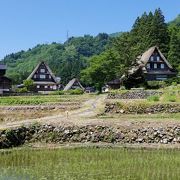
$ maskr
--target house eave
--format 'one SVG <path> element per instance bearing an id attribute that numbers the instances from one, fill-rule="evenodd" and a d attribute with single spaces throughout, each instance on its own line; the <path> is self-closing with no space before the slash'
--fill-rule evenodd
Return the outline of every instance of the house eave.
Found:
<path id="1" fill-rule="evenodd" d="M 41 81 L 43 82 L 39 81 L 34 81 L 34 84 L 37 85 L 57 85 L 57 83 L 51 82 Z"/>
<path id="2" fill-rule="evenodd" d="M 158 74 L 156 75 L 161 74 L 174 75 L 178 74 L 176 72 L 164 71 L 155 71 L 153 72 L 144 72 L 144 74 L 154 75 Z"/>

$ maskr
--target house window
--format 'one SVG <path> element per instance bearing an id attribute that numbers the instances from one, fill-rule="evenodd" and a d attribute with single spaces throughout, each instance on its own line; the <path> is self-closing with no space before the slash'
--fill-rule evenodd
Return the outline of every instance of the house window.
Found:
<path id="1" fill-rule="evenodd" d="M 51 75 L 49 75 L 49 79 L 51 79 Z"/>
<path id="2" fill-rule="evenodd" d="M 41 88 L 39 87 L 41 86 L 37 85 L 37 89 Z"/>
<path id="3" fill-rule="evenodd" d="M 165 67 L 165 65 L 163 64 L 161 64 L 161 69 L 164 69 Z"/>
<path id="4" fill-rule="evenodd" d="M 154 56 L 151 56 L 150 60 L 153 61 L 154 61 Z"/>
<path id="5" fill-rule="evenodd" d="M 40 75 L 40 79 L 45 79 L 47 77 L 44 75 Z"/>
<path id="6" fill-rule="evenodd" d="M 46 89 L 49 87 L 46 85 L 43 87 Z"/>
<path id="7" fill-rule="evenodd" d="M 158 64 L 154 63 L 154 69 L 157 69 L 157 65 Z"/>
<path id="8" fill-rule="evenodd" d="M 36 73 L 34 76 L 35 80 L 37 76 L 36 77 Z"/>
<path id="9" fill-rule="evenodd" d="M 158 55 L 157 57 L 157 61 L 160 61 L 160 57 Z"/>
<path id="10" fill-rule="evenodd" d="M 147 63 L 147 69 L 150 69 L 150 63 Z"/>
<path id="11" fill-rule="evenodd" d="M 45 73 L 45 69 L 40 69 L 41 74 L 42 73 Z"/>

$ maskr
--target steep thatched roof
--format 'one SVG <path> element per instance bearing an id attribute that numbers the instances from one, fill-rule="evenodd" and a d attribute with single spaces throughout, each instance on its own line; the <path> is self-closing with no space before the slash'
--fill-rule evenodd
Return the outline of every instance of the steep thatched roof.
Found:
<path id="1" fill-rule="evenodd" d="M 44 64 L 50 74 L 53 79 L 55 83 L 58 83 L 56 78 L 49 67 L 46 63 L 42 61 L 43 62 L 41 62 L 37 65 L 33 71 L 29 76 L 27 79 L 30 80 L 28 79 L 32 79 L 32 77 L 33 77 L 35 73 L 38 69 L 41 64 Z"/>
<path id="2" fill-rule="evenodd" d="M 83 90 L 84 90 L 84 88 L 81 84 L 78 79 L 74 78 L 70 81 L 69 82 L 66 86 L 65 85 L 64 91 L 70 90 L 72 86 L 76 83 L 77 83 L 79 87 Z"/>
<path id="3" fill-rule="evenodd" d="M 157 46 L 154 46 L 150 48 L 141 55 L 143 56 L 138 56 L 137 58 L 137 62 L 139 65 L 143 65 L 144 66 L 148 63 L 149 59 L 155 50 L 157 50 L 159 54 L 163 60 L 167 65 L 170 69 L 174 69 L 173 68 L 164 56 Z"/>
<path id="4" fill-rule="evenodd" d="M 173 68 L 168 61 L 164 56 L 160 50 L 157 46 L 154 46 L 150 48 L 141 55 L 136 58 L 136 64 L 131 67 L 128 71 L 128 75 L 131 75 L 135 73 L 140 69 L 145 73 L 147 73 L 146 66 L 146 65 L 148 62 L 151 56 L 156 49 L 162 59 L 167 65 L 169 68 L 169 69 L 173 70 Z M 121 79 L 122 81 L 122 78 Z"/>

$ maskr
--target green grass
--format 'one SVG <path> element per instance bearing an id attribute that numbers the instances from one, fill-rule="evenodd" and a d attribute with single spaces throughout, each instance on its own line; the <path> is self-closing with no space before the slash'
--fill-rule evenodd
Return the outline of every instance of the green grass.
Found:
<path id="1" fill-rule="evenodd" d="M 153 96 L 151 96 L 146 99 L 149 101 L 159 101 L 160 97 L 161 96 L 155 95 Z"/>
<path id="2" fill-rule="evenodd" d="M 26 179 L 40 179 L 47 180 L 45 179 L 57 180 L 61 179 L 62 180 L 95 180 L 114 179 L 121 180 L 119 179 L 148 180 L 162 180 L 160 179 L 167 180 L 178 180 L 180 176 L 180 150 L 153 150 L 127 149 L 113 148 L 115 149 L 101 148 L 97 149 L 93 148 L 74 148 L 72 149 L 60 149 L 52 150 L 54 149 L 36 150 L 13 150 L 9 151 L 7 150 L 0 153 L 0 179 L 11 179 L 15 180 Z"/>
<path id="3" fill-rule="evenodd" d="M 110 118 L 112 122 L 113 120 L 118 118 L 118 120 L 126 121 L 125 120 L 125 119 L 129 121 L 148 121 L 146 120 L 155 121 L 164 121 L 162 122 L 173 120 L 171 121 L 175 121 L 175 122 L 180 120 L 180 113 L 159 113 L 155 114 L 148 114 L 148 117 L 147 114 L 116 114 L 114 115 L 110 114 L 112 115 L 106 114 L 99 117 L 99 118 L 104 119 L 108 119 L 109 120 Z"/>
<path id="4" fill-rule="evenodd" d="M 161 100 L 164 102 L 180 102 L 180 91 L 171 91 L 173 92 L 169 91 L 166 91 L 164 94 L 164 96 L 163 94 Z"/>
<path id="5" fill-rule="evenodd" d="M 79 102 L 79 100 L 83 100 L 82 101 L 88 98 L 88 95 L 41 95 L 37 96 L 16 96 L 4 97 L 0 97 L 0 105 L 37 105 L 51 103 L 71 102 Z"/>
<path id="6" fill-rule="evenodd" d="M 152 101 L 156 102 L 158 101 L 162 103 L 176 102 L 180 103 L 180 90 L 176 89 L 165 89 L 167 90 L 163 90 L 163 94 L 160 96 L 157 95 L 148 97 L 147 100 L 152 102 Z"/>

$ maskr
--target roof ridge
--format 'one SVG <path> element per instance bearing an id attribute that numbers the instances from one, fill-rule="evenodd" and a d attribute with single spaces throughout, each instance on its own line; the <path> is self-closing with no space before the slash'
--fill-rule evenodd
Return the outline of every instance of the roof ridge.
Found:
<path id="1" fill-rule="evenodd" d="M 56 78 L 49 66 L 43 61 L 40 61 L 37 65 L 32 72 L 28 77 L 27 79 L 31 79 L 41 64 L 44 64 L 47 69 L 55 82 L 56 83 L 57 83 Z"/>

